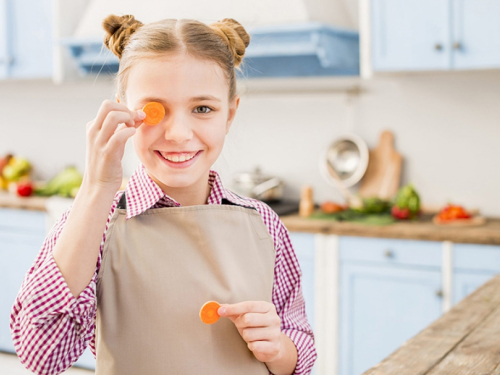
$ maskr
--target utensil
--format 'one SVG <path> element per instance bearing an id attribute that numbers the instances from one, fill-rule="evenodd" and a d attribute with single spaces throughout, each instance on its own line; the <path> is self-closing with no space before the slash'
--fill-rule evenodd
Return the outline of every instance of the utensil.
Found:
<path id="1" fill-rule="evenodd" d="M 338 188 L 339 186 L 336 181 L 342 181 L 343 185 L 347 188 L 352 186 L 359 182 L 364 175 L 368 166 L 369 154 L 367 145 L 361 138 L 353 134 L 347 134 L 340 137 L 327 147 L 324 154 L 320 158 L 320 171 L 328 183 L 333 186 Z M 335 170 L 335 174 L 331 174 L 331 170 Z"/>
<path id="2" fill-rule="evenodd" d="M 281 201 L 283 197 L 284 184 L 282 180 L 277 177 L 266 175 L 262 173 L 260 167 L 257 166 L 253 172 L 244 172 L 236 174 L 233 179 L 233 183 L 232 187 L 235 192 L 244 196 L 257 199 L 268 202 L 272 202 Z"/>
<path id="3" fill-rule="evenodd" d="M 359 208 L 363 206 L 362 200 L 358 197 L 352 194 L 349 190 L 345 185 L 329 161 L 327 161 L 327 167 L 329 172 L 334 178 L 337 187 L 345 197 L 350 207 Z"/>
<path id="4" fill-rule="evenodd" d="M 383 199 L 391 199 L 396 195 L 400 185 L 402 165 L 402 156 L 394 149 L 394 134 L 390 131 L 385 131 L 381 134 L 378 146 L 374 149 L 369 151 L 369 163 L 359 191 L 360 196 L 365 198 L 376 197 Z"/>

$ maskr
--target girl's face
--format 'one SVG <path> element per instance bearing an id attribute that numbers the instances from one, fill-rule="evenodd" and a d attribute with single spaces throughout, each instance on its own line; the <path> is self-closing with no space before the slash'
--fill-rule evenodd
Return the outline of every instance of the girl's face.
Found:
<path id="1" fill-rule="evenodd" d="M 225 138 L 240 102 L 238 96 L 229 104 L 228 99 L 229 88 L 222 69 L 214 62 L 203 61 L 183 53 L 149 59 L 145 58 L 138 61 L 129 72 L 126 94 L 127 106 L 132 110 L 139 110 L 147 103 L 153 101 L 160 102 L 165 107 L 165 117 L 159 124 L 152 126 L 142 124 L 137 130 L 134 140 L 135 151 L 151 177 L 168 195 L 182 190 L 183 194 L 207 189 L 209 171 L 221 152 Z"/>

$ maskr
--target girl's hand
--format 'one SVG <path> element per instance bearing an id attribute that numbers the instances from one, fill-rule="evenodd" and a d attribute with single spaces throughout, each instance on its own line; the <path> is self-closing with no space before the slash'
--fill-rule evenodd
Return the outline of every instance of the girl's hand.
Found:
<path id="1" fill-rule="evenodd" d="M 121 185 L 123 176 L 121 161 L 123 157 L 125 145 L 128 139 L 135 134 L 137 127 L 141 125 L 146 115 L 143 111 L 130 111 L 125 105 L 115 102 L 106 99 L 102 104 L 97 114 L 96 118 L 87 124 L 87 135 L 86 168 L 84 176 L 84 182 L 89 186 L 97 186 L 115 193 Z"/>
<path id="2" fill-rule="evenodd" d="M 250 301 L 234 304 L 222 304 L 218 311 L 220 316 L 229 318 L 235 325 L 244 340 L 257 359 L 262 362 L 273 362 L 280 354 L 282 346 L 281 320 L 278 315 L 274 304 L 262 301 Z"/>

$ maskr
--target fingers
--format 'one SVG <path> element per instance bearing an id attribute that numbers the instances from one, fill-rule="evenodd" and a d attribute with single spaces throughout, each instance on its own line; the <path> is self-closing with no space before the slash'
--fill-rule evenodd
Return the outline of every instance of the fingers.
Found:
<path id="1" fill-rule="evenodd" d="M 123 156 L 125 147 L 127 140 L 135 134 L 137 128 L 131 127 L 126 127 L 119 130 L 114 133 L 110 139 L 107 146 L 110 150 L 114 150 L 109 152 L 111 153 L 116 152 L 120 158 Z"/>
<path id="2" fill-rule="evenodd" d="M 109 100 L 106 100 L 102 103 L 94 121 L 94 126 L 97 130 L 101 129 L 106 118 L 110 112 L 117 111 L 129 113 L 132 118 L 135 118 L 134 111 L 130 111 L 125 105 Z"/>
<path id="3" fill-rule="evenodd" d="M 246 328 L 241 330 L 240 334 L 243 339 L 248 343 L 259 341 L 274 341 L 279 340 L 281 333 L 279 330 L 274 329 L 271 327 L 258 327 L 256 328 Z"/>
<path id="4" fill-rule="evenodd" d="M 247 344 L 248 348 L 256 355 L 257 359 L 263 362 L 269 362 L 279 354 L 280 350 L 280 346 L 274 342 L 270 341 L 254 341 Z"/>
<path id="5" fill-rule="evenodd" d="M 111 111 L 107 115 L 97 136 L 97 141 L 101 146 L 106 144 L 110 139 L 117 129 L 120 124 L 124 124 L 129 127 L 135 127 L 135 122 L 132 115 L 130 113 L 121 111 Z"/>
<path id="6" fill-rule="evenodd" d="M 223 317 L 236 317 L 243 314 L 250 313 L 259 313 L 261 314 L 269 312 L 273 309 L 275 309 L 274 305 L 270 303 L 262 301 L 246 301 L 241 303 L 231 304 L 222 304 L 218 311 L 219 315 Z"/>

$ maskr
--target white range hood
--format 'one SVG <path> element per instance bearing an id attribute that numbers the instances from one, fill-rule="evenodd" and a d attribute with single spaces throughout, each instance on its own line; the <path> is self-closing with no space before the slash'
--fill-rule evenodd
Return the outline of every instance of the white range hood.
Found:
<path id="1" fill-rule="evenodd" d="M 357 0 L 209 0 L 175 0 L 171 1 L 159 0 L 91 0 L 75 32 L 74 37 L 102 37 L 103 33 L 101 24 L 103 19 L 110 14 L 116 14 L 120 15 L 131 14 L 143 23 L 147 23 L 167 18 L 188 18 L 195 19 L 208 23 L 225 18 L 233 18 L 248 28 L 267 25 L 317 22 L 348 29 L 357 29 Z"/>
<path id="2" fill-rule="evenodd" d="M 357 30 L 357 0 L 214 0 L 208 1 L 198 0 L 165 1 L 161 0 L 79 0 L 87 1 L 87 5 L 71 37 L 63 39 L 63 43 L 70 48 L 82 74 L 116 72 L 118 67 L 118 59 L 102 46 L 104 32 L 101 25 L 104 18 L 110 14 L 124 15 L 131 14 L 145 24 L 167 18 L 181 19 L 185 18 L 196 19 L 206 23 L 210 23 L 225 18 L 234 18 L 248 30 L 251 36 L 251 42 L 245 56 L 247 70 L 243 73 L 247 77 L 308 76 L 329 75 L 359 75 L 359 36 Z"/>

